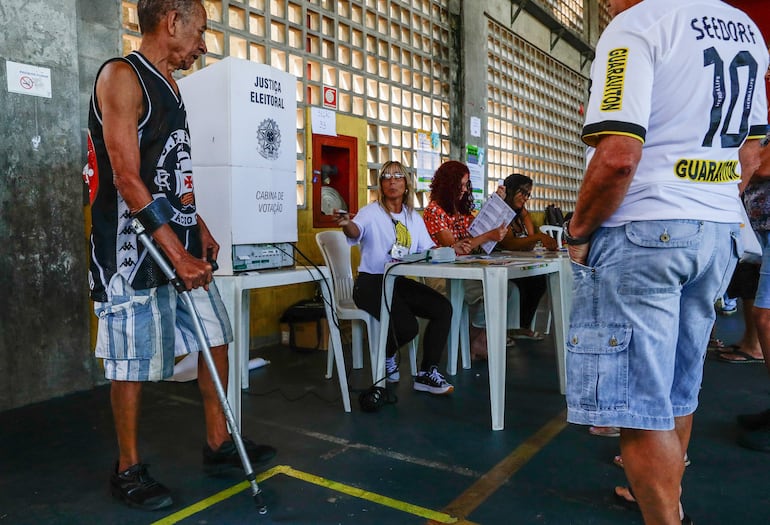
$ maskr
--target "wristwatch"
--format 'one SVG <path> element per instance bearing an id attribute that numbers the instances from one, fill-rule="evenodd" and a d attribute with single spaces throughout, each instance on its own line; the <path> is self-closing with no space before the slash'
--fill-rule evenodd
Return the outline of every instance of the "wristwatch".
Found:
<path id="1" fill-rule="evenodd" d="M 591 238 L 590 236 L 584 237 L 574 237 L 570 235 L 569 230 L 569 224 L 570 220 L 568 220 L 563 223 L 563 234 L 564 240 L 567 245 L 572 245 L 574 246 L 586 244 L 590 242 Z"/>

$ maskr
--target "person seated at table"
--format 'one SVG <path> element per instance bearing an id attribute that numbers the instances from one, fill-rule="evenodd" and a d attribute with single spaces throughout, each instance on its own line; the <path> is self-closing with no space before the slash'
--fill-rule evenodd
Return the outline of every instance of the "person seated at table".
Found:
<path id="1" fill-rule="evenodd" d="M 533 182 L 530 177 L 515 173 L 508 176 L 504 181 L 504 186 L 498 189 L 498 193 L 517 214 L 509 226 L 507 234 L 497 245 L 498 249 L 517 251 L 532 251 L 540 242 L 545 249 L 554 251 L 558 248 L 556 240 L 549 235 L 536 231 L 529 212 L 526 208 L 526 203 L 532 194 Z M 532 331 L 530 327 L 540 301 L 547 288 L 546 276 L 534 276 L 514 279 L 520 293 L 520 328 L 514 331 L 512 335 L 514 339 L 529 339 L 540 340 L 544 337 L 537 332 Z"/>
<path id="2" fill-rule="evenodd" d="M 405 167 L 400 162 L 388 161 L 382 166 L 379 176 L 379 199 L 360 209 L 354 218 L 346 212 L 335 213 L 335 219 L 350 243 L 360 245 L 361 259 L 353 291 L 353 299 L 356 305 L 379 320 L 384 272 L 387 263 L 411 253 L 420 253 L 435 246 L 420 215 L 411 206 L 412 193 L 410 177 Z M 451 323 L 452 307 L 447 298 L 429 286 L 399 275 L 395 280 L 392 302 L 389 306 L 390 316 L 389 326 L 380 328 L 388 331 L 386 354 L 386 380 L 393 383 L 399 381 L 397 350 L 415 337 L 419 328 L 417 317 L 429 320 L 423 338 L 423 354 L 419 372 L 414 381 L 414 390 L 437 394 L 450 394 L 454 388 L 437 369 L 447 342 Z"/>
<path id="3" fill-rule="evenodd" d="M 463 163 L 453 159 L 442 164 L 435 172 L 430 187 L 430 202 L 422 214 L 428 231 L 437 246 L 452 246 L 458 255 L 470 253 L 486 242 L 499 242 L 506 234 L 507 228 L 506 224 L 473 237 L 469 231 L 474 218 L 472 212 L 475 206 L 472 194 L 469 168 Z M 465 280 L 465 301 L 471 308 L 471 356 L 475 359 L 487 359 L 487 342 L 485 326 L 482 282 L 475 280 Z M 428 283 L 440 291 L 444 292 L 444 279 L 434 279 Z M 513 288 L 509 286 L 509 312 L 515 311 L 516 305 L 511 308 L 510 301 L 513 295 Z M 468 241 L 466 246 L 459 242 L 464 240 Z"/>

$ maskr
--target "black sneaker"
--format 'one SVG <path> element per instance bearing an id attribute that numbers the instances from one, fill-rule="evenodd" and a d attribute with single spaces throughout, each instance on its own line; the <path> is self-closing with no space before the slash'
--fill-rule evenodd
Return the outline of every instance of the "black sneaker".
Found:
<path id="1" fill-rule="evenodd" d="M 214 475 L 221 473 L 232 468 L 243 468 L 241 460 L 234 442 L 232 441 L 225 441 L 215 452 L 206 444 L 203 449 L 203 459 L 204 469 L 207 474 Z M 266 463 L 276 455 L 276 449 L 268 445 L 258 445 L 246 438 L 242 438 L 245 450 L 253 466 Z"/>
<path id="2" fill-rule="evenodd" d="M 763 426 L 754 430 L 747 431 L 738 436 L 737 441 L 739 445 L 745 448 L 757 451 L 770 453 L 770 423 L 768 423 Z"/>
<path id="3" fill-rule="evenodd" d="M 118 465 L 116 464 L 115 470 L 110 479 L 110 487 L 112 496 L 131 507 L 149 511 L 162 509 L 172 505 L 172 500 L 169 489 L 156 481 L 149 475 L 146 464 L 136 464 L 121 472 L 117 472 Z"/>
<path id="4" fill-rule="evenodd" d="M 432 366 L 428 372 L 424 371 L 420 371 L 414 381 L 414 389 L 418 391 L 423 391 L 439 395 L 452 393 L 453 389 L 453 386 L 447 382 L 443 376 L 438 370 L 436 366 Z"/>
<path id="5" fill-rule="evenodd" d="M 756 430 L 770 423 L 770 409 L 754 414 L 744 414 L 738 415 L 736 419 L 739 426 L 747 430 Z"/>

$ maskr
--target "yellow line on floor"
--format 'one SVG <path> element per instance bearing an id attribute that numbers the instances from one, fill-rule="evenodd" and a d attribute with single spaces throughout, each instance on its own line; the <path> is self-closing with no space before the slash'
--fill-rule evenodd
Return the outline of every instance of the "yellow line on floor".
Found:
<path id="1" fill-rule="evenodd" d="M 432 510 L 358 488 L 297 470 L 285 465 L 279 465 L 257 476 L 258 483 L 277 474 L 283 474 L 293 478 L 320 486 L 361 499 L 427 519 L 432 523 L 441 524 L 474 525 L 470 522 L 461 520 L 449 514 Z M 244 481 L 155 522 L 150 525 L 172 525 L 249 488 L 249 483 Z"/>
<path id="2" fill-rule="evenodd" d="M 152 523 L 151 525 L 171 525 L 176 523 L 206 509 L 247 489 L 251 486 L 247 480 L 242 482 L 200 501 L 162 519 Z M 257 484 L 281 472 L 283 466 L 276 466 L 256 476 Z M 255 513 L 257 509 L 253 509 Z"/>
<path id="3" fill-rule="evenodd" d="M 286 471 L 283 473 L 292 477 L 346 494 L 355 497 L 369 501 L 407 513 L 428 519 L 435 523 L 448 524 L 454 524 L 458 523 L 458 519 L 445 513 L 439 512 L 384 496 L 358 488 L 323 478 L 296 470 L 286 466 Z"/>
<path id="4" fill-rule="evenodd" d="M 495 492 L 549 442 L 566 427 L 566 411 L 562 411 L 489 471 L 467 489 L 457 498 L 442 510 L 462 520 L 472 512 Z"/>

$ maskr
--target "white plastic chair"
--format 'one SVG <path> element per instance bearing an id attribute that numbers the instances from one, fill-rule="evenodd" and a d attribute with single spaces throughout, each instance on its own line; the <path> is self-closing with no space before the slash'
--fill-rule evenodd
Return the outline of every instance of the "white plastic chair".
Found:
<path id="1" fill-rule="evenodd" d="M 330 332 L 330 350 L 337 345 L 342 349 L 338 321 L 349 320 L 352 324 L 352 348 L 353 368 L 359 369 L 363 367 L 363 336 L 362 327 L 366 325 L 373 381 L 380 379 L 376 377 L 376 361 L 379 326 L 379 321 L 365 311 L 357 307 L 352 298 L 354 281 L 351 266 L 350 247 L 342 231 L 324 231 L 316 234 L 316 241 L 332 277 L 331 293 L 336 319 L 327 319 Z M 416 356 L 417 345 L 414 339 L 410 344 L 410 364 L 413 377 L 417 373 Z M 334 352 L 328 351 L 326 379 L 331 379 L 334 361 Z"/>
<path id="2" fill-rule="evenodd" d="M 547 225 L 540 225 L 540 232 L 548 235 L 556 239 L 557 243 L 557 249 L 563 249 L 563 243 L 562 239 L 563 235 L 563 226 Z"/>

